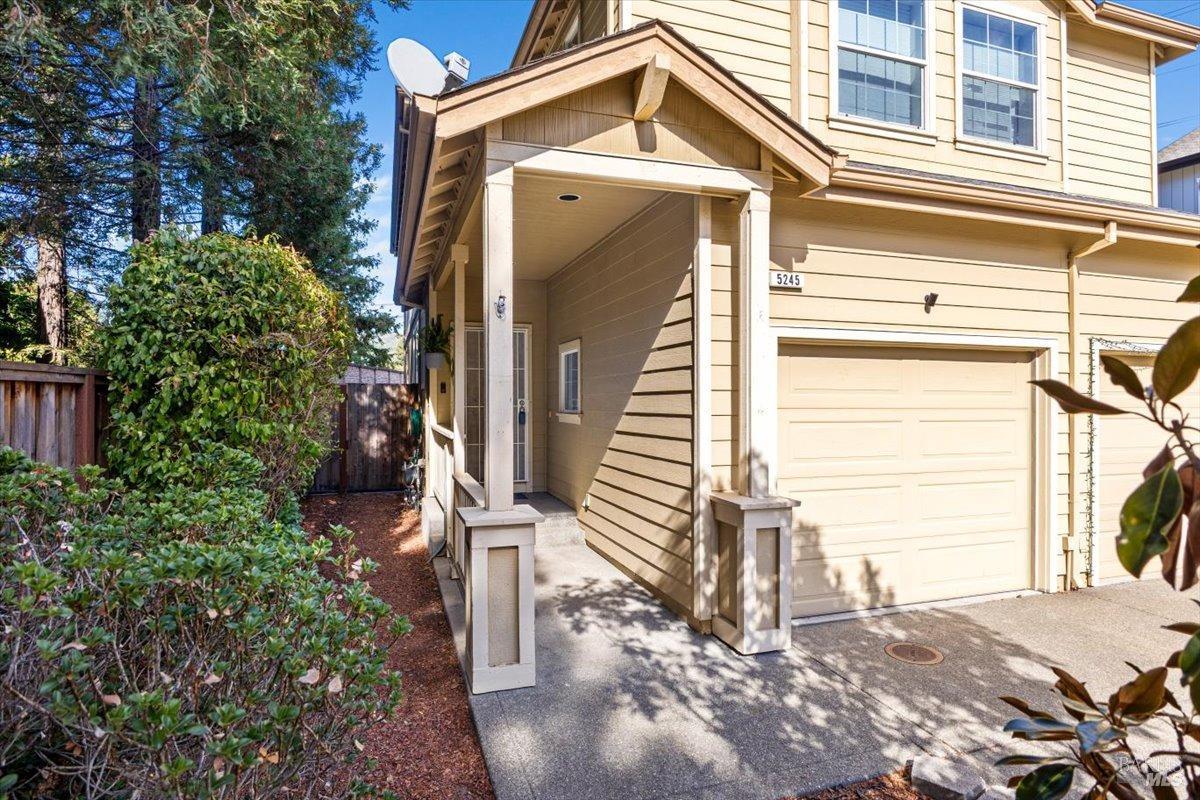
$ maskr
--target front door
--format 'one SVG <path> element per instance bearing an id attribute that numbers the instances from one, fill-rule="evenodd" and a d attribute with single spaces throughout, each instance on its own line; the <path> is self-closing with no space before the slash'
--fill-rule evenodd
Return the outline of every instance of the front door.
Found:
<path id="1" fill-rule="evenodd" d="M 468 473 L 482 484 L 486 479 L 484 475 L 486 431 L 484 405 L 486 394 L 483 358 L 483 328 L 475 326 L 466 329 L 466 395 L 465 406 L 466 414 L 464 439 Z M 513 470 L 514 488 L 518 491 L 529 491 L 529 461 L 530 447 L 529 435 L 531 418 L 529 382 L 530 347 L 530 331 L 528 326 L 513 326 L 513 407 L 514 437 Z"/>

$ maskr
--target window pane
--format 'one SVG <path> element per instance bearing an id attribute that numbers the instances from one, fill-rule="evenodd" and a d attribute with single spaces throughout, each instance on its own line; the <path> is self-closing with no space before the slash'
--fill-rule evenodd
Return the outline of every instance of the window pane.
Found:
<path id="1" fill-rule="evenodd" d="M 562 354 L 562 379 L 563 383 L 562 398 L 562 410 L 566 412 L 579 412 L 579 351 L 570 351 Z"/>
<path id="2" fill-rule="evenodd" d="M 968 76 L 963 77 L 964 108 L 963 112 L 963 128 L 966 135 L 1005 143 L 1032 147 L 1035 143 L 1035 96 L 1032 90 Z"/>
<path id="3" fill-rule="evenodd" d="M 922 102 L 923 68 L 881 57 L 843 50 L 839 52 L 839 113 L 892 123 L 920 127 L 922 123 Z"/>
<path id="4" fill-rule="evenodd" d="M 963 13 L 964 33 L 964 37 L 969 40 L 982 43 L 987 43 L 987 16 L 981 12 L 971 9 L 964 9 Z"/>
<path id="5" fill-rule="evenodd" d="M 1019 81 L 1032 84 L 1037 82 L 1037 27 L 971 9 L 963 9 L 963 39 L 964 65 L 967 70 L 982 73 L 1006 80 Z"/>
<path id="6" fill-rule="evenodd" d="M 915 58 L 924 58 L 925 45 L 923 0 L 844 0 L 839 5 L 839 41 Z"/>

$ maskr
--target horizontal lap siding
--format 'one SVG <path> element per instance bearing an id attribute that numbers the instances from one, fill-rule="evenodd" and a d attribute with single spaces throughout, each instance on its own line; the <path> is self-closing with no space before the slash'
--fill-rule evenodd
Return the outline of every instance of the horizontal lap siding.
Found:
<path id="1" fill-rule="evenodd" d="M 550 388 L 558 387 L 558 344 L 580 338 L 581 422 L 577 425 L 554 419 L 549 422 L 548 489 L 579 510 L 579 520 L 589 544 L 682 612 L 691 609 L 692 485 L 692 323 L 691 268 L 694 245 L 693 200 L 675 194 L 645 210 L 548 281 Z"/>
<path id="2" fill-rule="evenodd" d="M 1045 149 L 1048 159 L 1045 163 L 1032 163 L 1002 156 L 973 153 L 955 147 L 956 123 L 959 113 L 955 72 L 955 8 L 950 0 L 938 0 L 935 4 L 935 106 L 937 142 L 929 144 L 904 142 L 891 138 L 833 129 L 826 124 L 830 114 L 830 81 L 836 78 L 836 69 L 831 67 L 829 15 L 831 10 L 827 0 L 810 0 L 808 34 L 810 74 L 809 87 L 809 129 L 826 143 L 860 161 L 1048 189 L 1062 189 L 1060 18 L 1054 5 L 1036 0 L 1020 0 L 1020 9 L 1045 14 L 1045 110 L 1046 116 Z"/>
<path id="3" fill-rule="evenodd" d="M 941 221 L 906 213 L 871 212 L 871 220 L 859 219 L 864 212 L 843 208 L 831 209 L 813 201 L 777 201 L 773 204 L 771 267 L 804 273 L 804 290 L 771 292 L 771 323 L 817 328 L 886 330 L 1056 339 L 1060 351 L 1058 379 L 1067 380 L 1068 290 L 1064 249 L 1049 239 L 1038 241 L 1038 233 L 1020 240 L 989 227 L 959 221 L 951 233 Z M 1058 530 L 1067 531 L 1069 451 L 1065 419 L 1060 415 L 1056 453 Z M 940 296 L 935 306 L 926 314 L 923 297 L 932 291 Z"/>
<path id="4" fill-rule="evenodd" d="M 651 19 L 657 19 L 669 24 L 684 37 L 707 53 L 751 88 L 785 111 L 791 109 L 791 90 L 790 8 L 788 0 L 726 0 L 720 3 L 709 0 L 632 0 L 632 22 L 636 25 Z"/>
<path id="5" fill-rule="evenodd" d="M 1149 53 L 1145 42 L 1083 25 L 1070 25 L 1068 40 L 1069 89 L 1068 94 L 1069 174 L 1072 192 L 1128 202 L 1150 203 L 1154 167 L 1152 131 L 1153 125 Z"/>

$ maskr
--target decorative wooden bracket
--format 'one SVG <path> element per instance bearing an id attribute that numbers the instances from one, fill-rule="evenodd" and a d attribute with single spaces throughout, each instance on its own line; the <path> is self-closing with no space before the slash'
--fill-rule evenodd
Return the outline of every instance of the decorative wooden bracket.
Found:
<path id="1" fill-rule="evenodd" d="M 633 118 L 637 121 L 647 121 L 657 112 L 662 103 L 670 72 L 670 58 L 667 54 L 657 53 L 646 63 L 634 86 L 634 111 Z"/>

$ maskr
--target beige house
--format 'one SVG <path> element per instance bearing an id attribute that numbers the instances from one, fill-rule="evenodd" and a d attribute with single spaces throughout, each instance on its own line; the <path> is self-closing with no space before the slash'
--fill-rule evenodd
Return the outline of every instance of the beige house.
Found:
<path id="1" fill-rule="evenodd" d="M 537 0 L 509 71 L 438 95 L 398 95 L 397 300 L 454 325 L 454 367 L 429 372 L 426 523 L 445 532 L 467 603 L 469 680 L 476 693 L 534 682 L 534 527 L 541 516 L 514 494 L 546 491 L 574 508 L 587 544 L 694 626 L 746 654 L 789 647 L 793 621 L 1028 591 L 1052 592 L 1120 578 L 1112 540 L 1116 506 L 1155 447 L 1135 421 L 1069 419 L 1027 383 L 1051 375 L 1102 397 L 1111 391 L 1096 368 L 1101 352 L 1125 353 L 1143 369 L 1177 322 L 1196 312 L 1172 302 L 1200 266 L 1200 217 L 1156 208 L 1154 70 L 1200 43 L 1200 29 L 1107 2 L 1060 0 Z"/>

